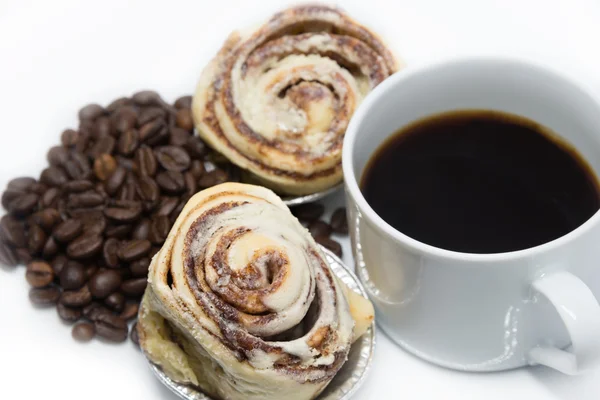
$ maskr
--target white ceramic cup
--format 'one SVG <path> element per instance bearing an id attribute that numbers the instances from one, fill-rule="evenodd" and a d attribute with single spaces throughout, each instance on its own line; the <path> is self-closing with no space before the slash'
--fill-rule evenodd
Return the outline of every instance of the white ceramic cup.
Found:
<path id="1" fill-rule="evenodd" d="M 358 273 L 375 305 L 379 324 L 389 336 L 405 349 L 426 360 L 449 368 L 470 371 L 494 371 L 541 363 L 568 374 L 575 374 L 600 362 L 600 247 L 600 212 L 574 231 L 549 243 L 524 250 L 498 254 L 472 254 L 449 251 L 431 246 L 410 238 L 388 224 L 374 212 L 361 193 L 359 182 L 367 162 L 382 142 L 400 128 L 418 119 L 440 112 L 464 109 L 499 110 L 527 117 L 548 127 L 577 149 L 589 163 L 596 175 L 600 177 L 600 104 L 582 89 L 558 73 L 529 63 L 504 59 L 464 59 L 405 69 L 384 81 L 363 102 L 355 114 L 346 133 L 343 152 L 343 164 L 351 238 Z M 394 185 L 394 171 L 389 171 L 389 184 Z"/>

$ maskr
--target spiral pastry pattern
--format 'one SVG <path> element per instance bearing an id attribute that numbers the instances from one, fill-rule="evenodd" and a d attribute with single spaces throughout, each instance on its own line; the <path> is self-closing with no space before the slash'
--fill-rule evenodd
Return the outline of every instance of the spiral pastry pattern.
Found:
<path id="1" fill-rule="evenodd" d="M 149 284 L 143 300 L 138 326 L 141 346 L 150 359 L 162 367 L 166 374 L 178 382 L 195 385 L 216 399 L 311 399 L 320 393 L 345 362 L 354 337 L 363 333 L 373 317 L 371 303 L 358 295 L 348 295 L 348 289 L 333 275 L 318 246 L 278 197 L 267 188 L 235 183 L 227 183 L 206 190 L 192 197 L 175 223 L 163 247 L 152 261 L 149 274 Z"/>
<path id="2" fill-rule="evenodd" d="M 238 32 L 232 33 L 218 54 L 203 71 L 193 101 L 192 110 L 199 135 L 213 147 L 239 166 L 251 172 L 258 182 L 283 194 L 302 195 L 324 190 L 340 182 L 342 178 L 341 153 L 343 138 L 351 116 L 365 95 L 398 69 L 398 63 L 377 36 L 336 8 L 318 5 L 305 5 L 285 10 L 273 16 L 267 23 L 248 33 Z"/>

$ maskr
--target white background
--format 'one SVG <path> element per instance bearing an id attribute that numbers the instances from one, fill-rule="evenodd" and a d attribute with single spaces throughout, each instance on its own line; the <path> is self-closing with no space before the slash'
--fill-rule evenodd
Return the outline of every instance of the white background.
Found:
<path id="1" fill-rule="evenodd" d="M 58 143 L 61 130 L 76 126 L 76 111 L 87 102 L 106 103 L 119 96 L 147 88 L 158 90 L 168 101 L 193 91 L 199 72 L 231 30 L 267 17 L 287 2 L 278 1 L 182 0 L 157 1 L 135 0 L 70 1 L 66 0 L 0 0 L 0 188 L 12 177 L 26 175 L 38 176 L 45 163 L 45 150 Z M 600 95 L 600 7 L 596 1 L 572 0 L 405 0 L 387 1 L 339 1 L 348 12 L 383 35 L 409 65 L 466 54 L 506 54 L 545 62 L 561 69 Z M 153 378 L 142 357 L 132 344 L 112 345 L 95 341 L 83 346 L 70 338 L 70 327 L 60 321 L 54 309 L 36 309 L 29 304 L 23 267 L 13 270 L 0 270 L 0 399 L 176 399 Z M 437 368 L 403 352 L 380 333 L 372 373 L 355 399 L 577 399 L 600 399 L 600 370 L 583 377 L 568 377 L 540 368 L 490 374 L 465 374 Z M 351 263 L 346 242 L 346 262 Z"/>

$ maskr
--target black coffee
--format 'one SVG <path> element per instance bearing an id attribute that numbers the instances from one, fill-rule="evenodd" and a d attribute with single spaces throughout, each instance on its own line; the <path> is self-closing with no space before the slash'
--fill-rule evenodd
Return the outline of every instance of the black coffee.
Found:
<path id="1" fill-rule="evenodd" d="M 555 135 L 534 122 L 520 117 L 492 111 L 462 111 L 441 114 L 418 121 L 396 133 L 377 150 L 369 162 L 362 177 L 361 188 L 365 198 L 379 216 L 399 231 L 419 241 L 448 250 L 472 253 L 498 253 L 524 249 L 545 243 L 569 233 L 590 218 L 599 208 L 600 192 L 596 177 L 585 161 L 574 149 L 559 141 Z"/>

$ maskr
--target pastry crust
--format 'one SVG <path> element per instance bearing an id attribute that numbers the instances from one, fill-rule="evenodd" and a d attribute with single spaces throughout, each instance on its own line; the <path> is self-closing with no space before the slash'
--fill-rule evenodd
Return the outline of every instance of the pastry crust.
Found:
<path id="1" fill-rule="evenodd" d="M 227 183 L 202 191 L 191 198 L 175 223 L 163 247 L 152 260 L 149 273 L 149 283 L 144 296 L 138 322 L 140 344 L 147 356 L 175 381 L 196 386 L 213 398 L 230 400 L 313 399 L 324 389 L 345 362 L 353 340 L 365 332 L 373 320 L 373 307 L 368 300 L 354 293 L 335 277 L 319 247 L 307 231 L 273 192 L 263 187 L 236 183 Z"/>
<path id="2" fill-rule="evenodd" d="M 207 143 L 236 164 L 254 174 L 260 183 L 282 194 L 302 195 L 322 191 L 342 181 L 341 152 L 343 138 L 350 118 L 361 101 L 374 87 L 398 69 L 398 63 L 380 39 L 373 33 L 336 8 L 319 5 L 304 5 L 282 11 L 253 31 L 232 33 L 216 56 L 202 72 L 193 100 L 192 109 L 198 133 Z"/>

